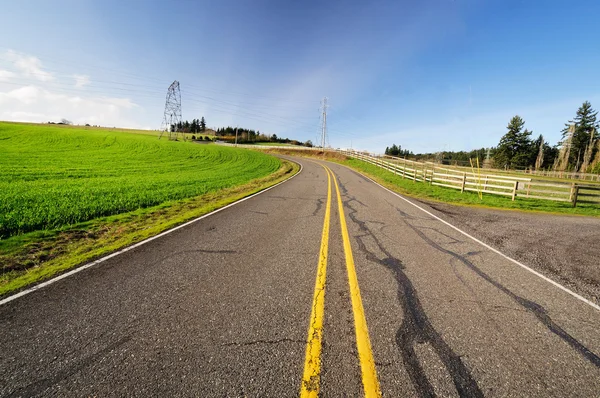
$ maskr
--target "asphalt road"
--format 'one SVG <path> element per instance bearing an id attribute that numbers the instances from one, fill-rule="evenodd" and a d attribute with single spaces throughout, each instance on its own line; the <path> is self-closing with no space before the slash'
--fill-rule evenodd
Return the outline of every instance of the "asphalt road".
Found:
<path id="1" fill-rule="evenodd" d="M 329 188 L 326 168 L 312 161 L 298 159 L 304 170 L 291 180 L 257 196 L 43 288 L 0 306 L 0 396 L 214 396 L 285 397 L 318 390 L 321 397 L 358 396 L 380 390 L 383 396 L 495 396 L 600 396 L 600 311 L 519 266 L 343 166 L 328 164 L 338 182 L 349 239 L 345 243 L 333 179 Z M 319 345 L 316 378 L 302 382 L 307 360 L 307 342 L 313 348 Z M 318 291 L 317 272 L 326 265 L 325 291 Z M 324 225 L 329 223 L 326 263 L 322 259 Z M 318 327 L 319 297 L 323 298 L 322 329 Z M 360 291 L 348 286 L 354 271 Z M 361 315 L 357 300 L 367 327 L 358 327 Z M 354 269 L 344 245 L 351 248 Z M 331 213 L 327 223 L 325 216 L 329 202 Z"/>

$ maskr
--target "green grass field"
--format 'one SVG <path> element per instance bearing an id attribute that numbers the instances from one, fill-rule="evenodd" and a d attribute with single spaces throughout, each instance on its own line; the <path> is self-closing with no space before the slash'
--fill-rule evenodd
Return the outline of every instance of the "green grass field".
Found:
<path id="1" fill-rule="evenodd" d="M 133 134 L 116 130 L 0 122 L 0 239 L 26 232 L 59 228 L 100 217 L 122 213 L 157 205 L 164 202 L 188 198 L 247 183 L 252 180 L 269 175 L 280 168 L 281 162 L 276 158 L 257 152 L 213 145 L 201 145 L 189 142 L 170 142 L 165 139 L 159 140 L 153 135 Z"/>

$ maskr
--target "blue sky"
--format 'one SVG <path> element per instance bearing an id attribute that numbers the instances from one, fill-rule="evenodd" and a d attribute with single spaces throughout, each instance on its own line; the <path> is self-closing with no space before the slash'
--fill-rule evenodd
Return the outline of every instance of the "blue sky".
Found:
<path id="1" fill-rule="evenodd" d="M 512 115 L 519 114 L 526 120 L 526 127 L 556 144 L 564 123 L 571 119 L 582 102 L 588 99 L 596 109 L 600 106 L 600 82 L 597 76 L 600 32 L 596 27 L 600 4 L 593 1 L 430 0 L 420 1 L 145 1 L 22 1 L 4 2 L 0 38 L 0 119 L 44 122 L 66 118 L 78 123 L 157 129 L 161 124 L 166 89 L 174 79 L 181 82 L 183 118 L 205 117 L 209 126 L 238 125 L 285 137 L 316 141 L 319 128 L 319 101 L 326 95 L 329 99 L 329 144 L 335 147 L 351 147 L 379 152 L 393 143 L 416 152 L 471 149 L 496 145 Z"/>

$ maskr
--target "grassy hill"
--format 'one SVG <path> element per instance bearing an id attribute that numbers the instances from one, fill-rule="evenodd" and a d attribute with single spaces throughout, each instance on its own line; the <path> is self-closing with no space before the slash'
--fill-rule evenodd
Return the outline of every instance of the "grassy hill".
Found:
<path id="1" fill-rule="evenodd" d="M 171 142 L 165 139 L 159 140 L 152 134 L 133 134 L 112 129 L 12 123 L 1 122 L 0 127 L 0 228 L 0 238 L 31 231 L 58 228 L 103 216 L 121 213 L 152 206 L 168 201 L 192 197 L 243 184 L 277 171 L 281 164 L 278 159 L 261 153 L 212 145 L 201 145 L 185 142 Z"/>

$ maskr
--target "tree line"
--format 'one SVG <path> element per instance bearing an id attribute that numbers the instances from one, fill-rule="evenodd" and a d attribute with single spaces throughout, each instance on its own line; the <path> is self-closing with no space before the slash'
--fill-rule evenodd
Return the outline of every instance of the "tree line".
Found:
<path id="1" fill-rule="evenodd" d="M 171 125 L 171 131 L 175 131 L 187 133 L 202 133 L 206 131 L 206 122 L 204 117 L 201 117 L 201 119 L 193 119 L 192 122 L 187 121 L 178 122 L 177 124 Z"/>
<path id="2" fill-rule="evenodd" d="M 411 151 L 407 150 L 402 150 L 402 147 L 395 144 L 394 144 L 390 147 L 386 147 L 385 152 L 386 155 L 394 156 L 399 157 L 403 157 L 414 156 L 414 155 Z"/>
<path id="3" fill-rule="evenodd" d="M 269 135 L 250 129 L 239 127 L 233 127 L 229 126 L 227 127 L 219 128 L 215 131 L 215 135 L 221 140 L 226 141 L 235 141 L 236 133 L 237 131 L 237 142 L 241 144 L 250 144 L 260 142 L 282 143 L 286 144 L 312 147 L 313 145 L 311 141 L 302 142 L 297 140 L 286 138 L 281 138 L 274 134 Z"/>
<path id="4" fill-rule="evenodd" d="M 428 153 L 415 155 L 395 144 L 385 150 L 386 155 L 409 157 L 415 160 L 432 160 L 444 164 L 455 164 L 468 165 L 471 159 L 478 159 L 480 163 L 488 167 L 492 167 L 508 169 L 526 169 L 566 171 L 600 173 L 600 138 L 598 134 L 599 123 L 597 118 L 598 112 L 593 109 L 589 101 L 585 101 L 577 111 L 575 117 L 567 122 L 562 130 L 562 138 L 556 145 L 550 145 L 541 134 L 535 137 L 532 132 L 525 127 L 525 120 L 519 115 L 514 116 L 507 125 L 507 131 L 501 138 L 497 146 L 468 151 Z"/>
<path id="5" fill-rule="evenodd" d="M 228 142 L 235 142 L 237 132 L 237 142 L 241 144 L 264 142 L 280 143 L 303 146 L 312 147 L 313 145 L 310 140 L 303 142 L 287 138 L 281 138 L 274 134 L 270 135 L 264 134 L 257 130 L 240 127 L 233 127 L 229 126 L 218 128 L 214 131 L 216 139 Z M 207 130 L 205 118 L 201 117 L 200 119 L 194 119 L 190 122 L 186 120 L 170 126 L 172 131 L 195 134 L 200 133 L 205 133 Z M 199 139 L 203 139 L 200 134 Z M 194 135 L 191 139 L 195 139 Z M 208 139 L 208 137 L 203 138 Z"/>

